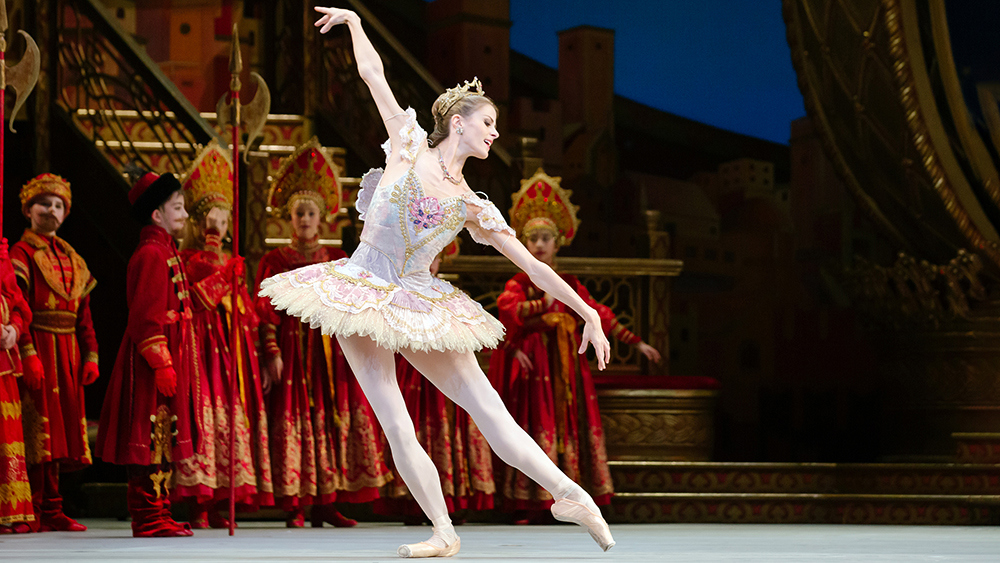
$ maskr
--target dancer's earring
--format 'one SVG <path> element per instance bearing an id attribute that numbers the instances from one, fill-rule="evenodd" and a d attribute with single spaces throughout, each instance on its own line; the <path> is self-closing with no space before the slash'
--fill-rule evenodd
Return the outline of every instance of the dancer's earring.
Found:
<path id="1" fill-rule="evenodd" d="M 463 135 L 464 133 L 464 129 L 460 126 L 458 127 L 457 127 L 456 131 L 458 135 Z"/>

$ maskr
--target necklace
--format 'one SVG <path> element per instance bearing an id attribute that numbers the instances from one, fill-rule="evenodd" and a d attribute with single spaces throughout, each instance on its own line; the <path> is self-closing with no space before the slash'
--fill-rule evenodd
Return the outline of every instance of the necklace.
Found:
<path id="1" fill-rule="evenodd" d="M 447 167 L 444 162 L 440 149 L 438 151 L 438 157 L 439 163 L 444 175 L 445 179 L 452 183 L 456 185 L 460 184 L 462 180 L 462 176 L 457 179 L 452 176 L 449 172 Z"/>

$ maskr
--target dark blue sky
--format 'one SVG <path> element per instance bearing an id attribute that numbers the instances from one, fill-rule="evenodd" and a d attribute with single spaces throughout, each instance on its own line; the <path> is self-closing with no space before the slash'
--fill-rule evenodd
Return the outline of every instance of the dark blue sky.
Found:
<path id="1" fill-rule="evenodd" d="M 787 144 L 790 121 L 806 114 L 791 63 L 779 0 L 510 0 L 511 47 L 552 67 L 558 64 L 557 31 L 586 24 L 615 30 L 615 93 L 660 109 L 725 129 Z"/>

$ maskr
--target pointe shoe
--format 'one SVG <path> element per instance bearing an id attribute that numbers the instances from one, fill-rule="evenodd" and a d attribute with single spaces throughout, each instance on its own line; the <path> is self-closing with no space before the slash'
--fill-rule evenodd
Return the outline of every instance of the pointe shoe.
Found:
<path id="1" fill-rule="evenodd" d="M 578 502 L 564 498 L 556 501 L 551 508 L 552 515 L 559 521 L 575 523 L 586 528 L 592 537 L 605 552 L 612 548 L 616 543 L 611 534 L 609 527 L 604 519 L 600 514 L 596 514 L 585 505 Z"/>
<path id="2" fill-rule="evenodd" d="M 455 542 L 442 548 L 437 547 L 426 542 L 422 542 L 414 544 L 403 545 L 398 548 L 397 554 L 403 558 L 450 557 L 458 553 L 460 549 L 460 538 L 456 538 Z"/>
<path id="3" fill-rule="evenodd" d="M 32 533 L 32 530 L 28 523 L 21 522 L 17 522 L 10 525 L 10 530 L 15 534 L 21 534 Z"/>
<path id="4" fill-rule="evenodd" d="M 301 507 L 287 512 L 286 515 L 286 528 L 303 528 L 305 524 L 304 511 Z"/>

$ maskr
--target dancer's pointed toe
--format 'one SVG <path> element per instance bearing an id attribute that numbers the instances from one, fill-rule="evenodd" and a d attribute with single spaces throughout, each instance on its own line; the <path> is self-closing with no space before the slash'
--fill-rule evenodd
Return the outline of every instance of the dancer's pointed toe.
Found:
<path id="1" fill-rule="evenodd" d="M 604 519 L 599 513 L 596 514 L 584 504 L 565 498 L 556 501 L 551 508 L 552 515 L 559 521 L 575 523 L 586 528 L 592 537 L 605 552 L 612 548 L 615 544 L 608 525 Z"/>
<path id="2" fill-rule="evenodd" d="M 398 548 L 397 553 L 400 557 L 407 558 L 446 557 L 451 557 L 459 552 L 461 543 L 458 537 L 452 544 L 442 547 L 438 547 L 427 542 L 422 542 L 414 544 L 403 545 Z"/>

